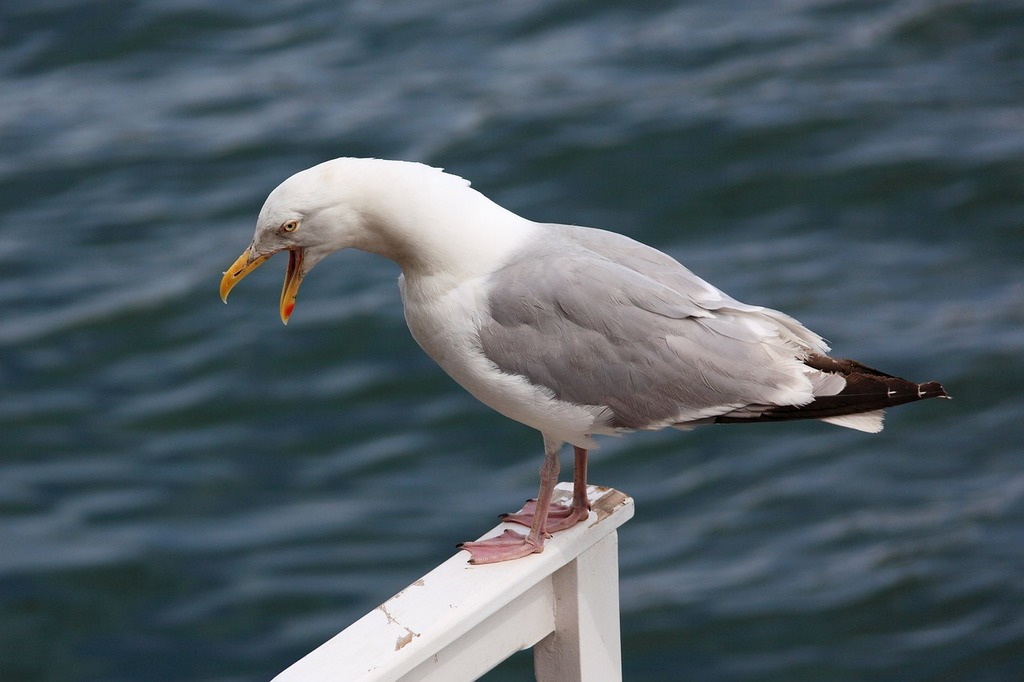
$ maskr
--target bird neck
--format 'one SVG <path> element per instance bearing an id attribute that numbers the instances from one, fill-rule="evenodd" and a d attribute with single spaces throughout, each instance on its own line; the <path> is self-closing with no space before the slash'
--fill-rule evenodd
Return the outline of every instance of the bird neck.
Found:
<path id="1" fill-rule="evenodd" d="M 535 224 L 503 208 L 472 188 L 463 179 L 421 166 L 413 173 L 396 173 L 383 192 L 378 188 L 366 215 L 375 238 L 366 248 L 394 260 L 400 267 L 408 282 L 414 285 L 421 280 L 432 280 L 432 288 L 449 288 L 469 279 L 491 273 L 537 229 Z"/>

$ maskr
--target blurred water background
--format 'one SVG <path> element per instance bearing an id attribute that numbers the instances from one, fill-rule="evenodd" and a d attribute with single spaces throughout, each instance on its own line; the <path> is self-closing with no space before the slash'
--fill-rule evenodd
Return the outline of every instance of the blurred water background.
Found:
<path id="1" fill-rule="evenodd" d="M 542 453 L 539 435 L 478 405 L 420 353 L 404 326 L 392 263 L 356 251 L 331 257 L 307 279 L 291 325 L 281 326 L 276 308 L 285 262 L 273 260 L 239 287 L 226 308 L 216 296 L 221 273 L 248 243 L 264 196 L 288 174 L 337 155 L 403 158 L 445 167 L 522 216 L 615 229 L 659 247 L 741 300 L 782 308 L 830 339 L 835 352 L 917 380 L 941 379 L 956 398 L 892 410 L 884 433 L 872 436 L 815 423 L 670 431 L 610 440 L 594 456 L 590 479 L 634 495 L 637 515 L 620 533 L 623 654 L 627 680 L 1017 680 L 1024 671 L 1024 5 L 1009 1 L 676 0 L 631 2 L 309 1 L 265 2 L 6 0 L 0 6 L 0 641 L 0 679 L 7 681 L 265 680 L 449 556 L 455 542 L 476 537 L 534 492 Z M 530 680 L 531 658 L 522 653 L 488 675 L 489 680 Z"/>

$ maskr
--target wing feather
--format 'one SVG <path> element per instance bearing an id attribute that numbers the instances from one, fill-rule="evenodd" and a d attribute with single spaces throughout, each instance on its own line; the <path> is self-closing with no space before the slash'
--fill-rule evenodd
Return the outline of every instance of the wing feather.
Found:
<path id="1" fill-rule="evenodd" d="M 489 311 L 480 328 L 480 343 L 485 356 L 501 370 L 547 388 L 560 400 L 607 409 L 608 427 L 626 429 L 651 428 L 702 420 L 752 407 L 805 404 L 815 397 L 810 372 L 801 359 L 827 348 L 821 339 L 791 318 L 776 311 L 743 304 L 727 296 L 661 252 L 617 234 L 592 229 L 551 226 L 550 240 L 520 253 L 493 276 L 488 296 Z"/>

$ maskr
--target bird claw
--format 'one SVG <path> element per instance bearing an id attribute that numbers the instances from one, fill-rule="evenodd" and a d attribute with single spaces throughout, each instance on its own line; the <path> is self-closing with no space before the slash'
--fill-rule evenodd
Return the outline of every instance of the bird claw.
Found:
<path id="1" fill-rule="evenodd" d="M 585 509 L 574 506 L 567 506 L 553 502 L 549 506 L 546 526 L 544 530 L 546 536 L 559 531 L 565 530 L 586 519 L 589 514 L 589 507 Z M 515 513 L 506 513 L 499 516 L 503 521 L 531 527 L 534 522 L 536 514 L 536 499 L 529 499 L 522 509 Z"/>
<path id="2" fill-rule="evenodd" d="M 460 543 L 457 548 L 471 552 L 470 564 L 482 564 L 495 563 L 523 557 L 543 551 L 543 540 L 536 542 L 529 537 L 511 530 L 506 530 L 501 535 L 483 540 Z"/>

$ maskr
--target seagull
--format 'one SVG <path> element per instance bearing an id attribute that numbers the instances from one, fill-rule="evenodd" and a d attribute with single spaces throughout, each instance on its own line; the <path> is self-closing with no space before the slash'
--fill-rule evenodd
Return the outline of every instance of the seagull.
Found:
<path id="1" fill-rule="evenodd" d="M 398 281 L 406 323 L 421 348 L 462 387 L 493 410 L 541 432 L 545 452 L 537 498 L 503 519 L 529 528 L 528 534 L 507 530 L 498 537 L 460 544 L 475 565 L 511 560 L 542 551 L 546 537 L 588 518 L 587 453 L 596 446 L 594 436 L 716 423 L 745 423 L 813 419 L 866 432 L 881 431 L 884 408 L 948 394 L 939 382 L 914 383 L 849 360 L 830 357 L 825 340 L 783 312 L 738 302 L 660 251 L 618 233 L 585 227 L 532 222 L 494 203 L 459 177 L 416 162 L 338 157 L 292 175 L 271 192 L 259 213 L 253 241 L 223 275 L 219 291 L 224 302 L 235 285 L 274 254 L 287 251 L 288 262 L 280 303 L 280 319 L 287 325 L 302 281 L 319 262 L 333 252 L 353 248 L 390 258 L 402 269 Z M 565 443 L 574 449 L 574 493 L 569 506 L 551 503 Z"/>

